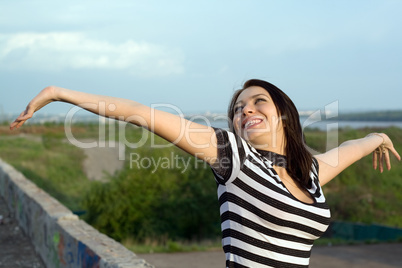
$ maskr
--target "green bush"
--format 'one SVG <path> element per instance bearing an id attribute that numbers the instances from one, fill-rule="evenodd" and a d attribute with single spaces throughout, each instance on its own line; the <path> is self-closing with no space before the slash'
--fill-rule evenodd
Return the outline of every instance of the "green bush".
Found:
<path id="1" fill-rule="evenodd" d="M 98 229 L 119 240 L 131 237 L 138 241 L 149 239 L 164 243 L 172 239 L 199 240 L 206 238 L 218 236 L 220 223 L 215 181 L 209 168 L 193 157 L 189 157 L 176 148 L 162 149 L 139 148 L 135 152 L 144 157 L 156 159 L 176 157 L 190 163 L 186 170 L 182 167 L 156 168 L 152 165 L 147 169 L 127 164 L 123 171 L 107 183 L 94 186 L 88 194 L 84 202 L 85 208 L 88 212 L 85 219 Z"/>

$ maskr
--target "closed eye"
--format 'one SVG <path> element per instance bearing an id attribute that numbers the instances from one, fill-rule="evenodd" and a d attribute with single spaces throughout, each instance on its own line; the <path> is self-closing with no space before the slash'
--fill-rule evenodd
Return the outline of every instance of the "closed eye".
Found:
<path id="1" fill-rule="evenodd" d="M 266 99 L 262 98 L 257 98 L 255 101 L 256 105 L 258 102 L 264 101 L 265 103 Z"/>
<path id="2" fill-rule="evenodd" d="M 234 106 L 234 111 L 235 113 L 240 112 L 243 108 L 243 106 L 239 105 L 235 107 Z"/>
<path id="3" fill-rule="evenodd" d="M 269 100 L 265 99 L 267 98 L 259 97 L 259 95 L 265 96 L 266 95 L 260 94 L 254 96 L 252 97 L 254 100 L 254 104 L 256 104 L 260 102 L 266 102 Z M 236 113 L 237 113 L 243 110 L 244 106 L 242 105 L 238 105 L 233 108 L 235 114 Z"/>

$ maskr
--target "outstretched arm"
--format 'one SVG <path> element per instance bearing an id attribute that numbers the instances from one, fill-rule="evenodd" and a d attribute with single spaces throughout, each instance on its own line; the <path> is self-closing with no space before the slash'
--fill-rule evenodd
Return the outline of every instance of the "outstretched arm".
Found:
<path id="1" fill-rule="evenodd" d="M 385 162 L 388 170 L 391 168 L 389 151 L 399 160 L 401 160 L 401 158 L 395 149 L 391 140 L 385 133 L 372 133 L 363 138 L 344 142 L 340 146 L 322 154 L 316 156 L 320 166 L 319 171 L 320 183 L 322 185 L 326 184 L 346 168 L 355 162 L 368 155 L 371 153 L 373 154 L 373 168 L 376 169 L 379 165 L 380 172 L 383 172 L 383 163 Z"/>
<path id="2" fill-rule="evenodd" d="M 14 122 L 10 124 L 10 129 L 20 128 L 26 121 L 32 117 L 34 113 L 51 102 L 59 101 L 69 103 L 83 108 L 93 113 L 118 120 L 125 121 L 146 128 L 189 153 L 211 164 L 216 160 L 217 153 L 216 144 L 216 138 L 213 128 L 209 127 L 186 120 L 179 116 L 166 112 L 157 110 L 141 104 L 137 102 L 125 99 L 98 95 L 75 91 L 53 86 L 44 89 L 30 102 L 26 108 Z"/>

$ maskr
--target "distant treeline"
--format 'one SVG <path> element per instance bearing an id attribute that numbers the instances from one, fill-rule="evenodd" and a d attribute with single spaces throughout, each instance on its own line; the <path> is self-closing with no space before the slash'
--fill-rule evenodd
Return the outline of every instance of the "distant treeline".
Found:
<path id="1" fill-rule="evenodd" d="M 336 117 L 330 119 L 328 120 L 345 121 L 402 121 L 402 110 L 397 110 L 399 111 L 382 111 L 370 112 L 348 113 L 340 114 Z"/>

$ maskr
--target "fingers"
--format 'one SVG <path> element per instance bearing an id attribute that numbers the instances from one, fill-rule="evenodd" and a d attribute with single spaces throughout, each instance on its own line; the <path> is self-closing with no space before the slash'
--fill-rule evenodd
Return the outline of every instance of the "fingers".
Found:
<path id="1" fill-rule="evenodd" d="M 391 164 L 390 155 L 389 151 L 393 152 L 392 153 L 400 162 L 401 158 L 396 149 L 392 146 L 388 148 L 384 148 L 384 157 L 387 167 L 388 170 L 392 169 L 391 168 Z"/>
<path id="2" fill-rule="evenodd" d="M 386 165 L 388 170 L 392 169 L 391 168 L 391 166 L 389 152 L 388 150 L 385 150 L 384 155 Z"/>
<path id="3" fill-rule="evenodd" d="M 372 164 L 374 169 L 379 169 L 381 173 L 383 172 L 384 168 L 385 165 L 388 170 L 392 169 L 391 168 L 391 161 L 390 152 L 400 161 L 401 161 L 401 157 L 394 147 L 392 142 L 390 138 L 385 134 L 384 133 L 378 134 L 374 133 L 371 135 L 375 135 L 380 136 L 384 139 L 382 144 L 375 149 L 372 154 Z"/>
<path id="4" fill-rule="evenodd" d="M 376 171 L 377 167 L 381 173 L 384 171 L 384 161 L 385 161 L 388 171 L 391 167 L 390 162 L 389 155 L 388 151 L 383 147 L 379 147 L 372 153 L 373 157 L 372 163 L 373 167 Z"/>
<path id="5" fill-rule="evenodd" d="M 378 168 L 381 173 L 383 173 L 384 169 L 384 162 L 388 171 L 389 170 L 391 169 L 391 159 L 389 151 L 391 151 L 394 155 L 400 162 L 401 158 L 397 151 L 396 151 L 394 147 L 388 148 L 383 147 L 379 147 L 372 153 L 373 155 L 373 159 L 372 163 L 375 170 Z"/>
<path id="6" fill-rule="evenodd" d="M 394 147 L 388 149 L 393 153 L 393 154 L 400 162 L 401 158 L 401 157 L 398 153 Z"/>
<path id="7" fill-rule="evenodd" d="M 22 120 L 19 118 L 18 117 L 15 121 L 10 124 L 10 129 L 12 130 L 17 129 L 22 125 L 23 125 L 26 120 Z"/>
<path id="8" fill-rule="evenodd" d="M 388 150 L 392 152 L 395 157 L 400 161 L 401 160 L 401 156 L 398 153 L 394 147 L 392 142 L 390 138 L 386 135 L 384 134 L 387 139 L 387 143 L 384 147 L 386 150 L 388 154 L 389 154 Z"/>
<path id="9" fill-rule="evenodd" d="M 375 171 L 377 168 L 377 164 L 378 156 L 376 151 L 373 151 L 372 156 L 373 154 L 373 159 L 372 157 L 373 161 L 373 167 Z"/>
<path id="10" fill-rule="evenodd" d="M 10 124 L 10 129 L 13 129 L 21 127 L 25 122 L 33 116 L 34 112 L 38 111 L 40 109 L 51 102 L 56 100 L 57 98 L 55 91 L 56 91 L 55 87 L 48 87 L 44 89 L 34 98 L 33 98 L 26 108 L 18 117 L 14 122 Z"/>
<path id="11" fill-rule="evenodd" d="M 27 120 L 20 120 L 19 122 L 18 120 L 16 127 L 17 129 L 21 127 L 26 121 Z"/>
<path id="12" fill-rule="evenodd" d="M 15 121 L 10 124 L 10 130 L 17 129 L 23 125 L 26 121 L 32 117 L 33 113 L 34 112 L 30 112 L 28 106 L 27 109 L 22 112 L 15 120 Z"/>
<path id="13" fill-rule="evenodd" d="M 383 150 L 380 150 L 379 155 L 379 167 L 380 173 L 382 173 L 384 169 L 383 166 L 384 154 Z"/>

